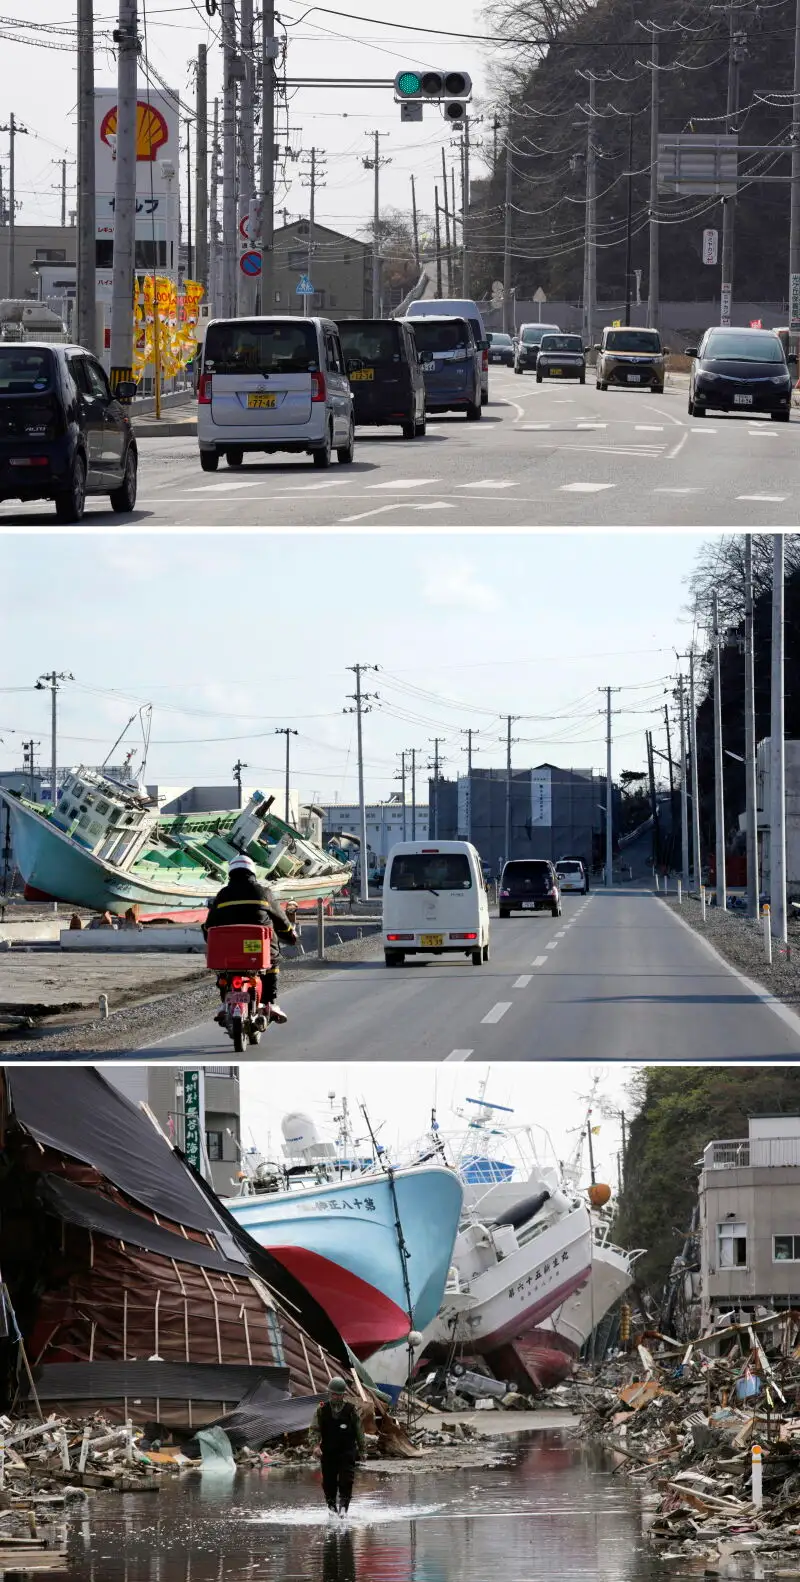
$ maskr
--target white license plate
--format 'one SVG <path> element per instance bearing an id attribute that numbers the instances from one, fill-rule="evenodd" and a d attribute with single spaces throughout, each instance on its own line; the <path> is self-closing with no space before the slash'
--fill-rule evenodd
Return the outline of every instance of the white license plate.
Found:
<path id="1" fill-rule="evenodd" d="M 753 398 L 752 394 L 734 394 L 734 405 L 745 406 L 752 406 L 753 402 Z"/>
<path id="2" fill-rule="evenodd" d="M 249 1003 L 249 997 L 245 994 L 233 992 L 227 996 L 227 1003 L 229 1007 L 234 1008 L 240 1006 L 244 1008 L 248 1007 Z"/>
<path id="3" fill-rule="evenodd" d="M 627 382 L 632 383 L 640 383 L 642 378 L 641 374 L 635 373 L 627 373 Z"/>
<path id="4" fill-rule="evenodd" d="M 535 909 L 536 905 L 535 901 L 522 901 L 522 909 Z"/>
<path id="5" fill-rule="evenodd" d="M 422 363 L 423 372 L 431 372 L 435 371 L 436 366 L 434 361 Z"/>

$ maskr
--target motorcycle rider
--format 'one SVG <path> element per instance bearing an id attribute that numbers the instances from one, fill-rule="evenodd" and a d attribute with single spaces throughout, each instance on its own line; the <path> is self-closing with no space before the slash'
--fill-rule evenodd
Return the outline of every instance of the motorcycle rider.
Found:
<path id="1" fill-rule="evenodd" d="M 209 929 L 216 926 L 246 924 L 273 928 L 271 968 L 261 973 L 263 1003 L 270 1006 L 270 1020 L 282 1025 L 289 1019 L 277 1003 L 279 970 L 280 942 L 297 944 L 297 934 L 290 919 L 269 889 L 258 882 L 256 864 L 244 853 L 229 862 L 228 882 L 211 902 L 202 932 L 207 939 Z M 220 992 L 224 1003 L 225 992 L 223 988 Z"/>
<path id="2" fill-rule="evenodd" d="M 321 1460 L 322 1485 L 329 1512 L 344 1518 L 347 1514 L 351 1499 L 357 1462 L 365 1450 L 365 1437 L 359 1414 L 355 1405 L 345 1399 L 347 1388 L 344 1378 L 335 1376 L 330 1379 L 327 1398 L 317 1409 L 310 1430 L 310 1443 L 317 1447 Z"/>

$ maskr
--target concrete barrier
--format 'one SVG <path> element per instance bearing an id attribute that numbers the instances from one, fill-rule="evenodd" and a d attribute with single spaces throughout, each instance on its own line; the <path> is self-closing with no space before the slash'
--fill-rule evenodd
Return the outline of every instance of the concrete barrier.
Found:
<path id="1" fill-rule="evenodd" d="M 139 952 L 204 953 L 205 946 L 200 926 L 175 924 L 140 928 L 65 930 L 61 928 L 57 937 L 63 951 L 86 952 L 135 953 Z M 344 943 L 376 933 L 381 929 L 381 919 L 358 919 L 346 920 L 326 920 L 326 939 L 329 944 Z M 317 924 L 304 921 L 302 925 L 300 954 L 309 955 L 317 949 Z M 292 947 L 284 947 L 285 959 L 292 960 Z"/>
<path id="2" fill-rule="evenodd" d="M 8 947 L 17 944 L 23 944 L 53 942 L 58 940 L 64 929 L 63 917 L 52 916 L 52 918 L 35 920 L 11 920 L 0 923 L 0 947 Z"/>

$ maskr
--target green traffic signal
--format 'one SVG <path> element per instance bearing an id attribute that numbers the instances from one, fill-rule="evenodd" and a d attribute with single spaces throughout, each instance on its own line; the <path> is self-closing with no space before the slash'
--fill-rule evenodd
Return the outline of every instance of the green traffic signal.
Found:
<path id="1" fill-rule="evenodd" d="M 414 96 L 420 93 L 422 86 L 421 76 L 413 72 L 407 71 L 398 74 L 395 80 L 396 92 L 402 96 Z"/>

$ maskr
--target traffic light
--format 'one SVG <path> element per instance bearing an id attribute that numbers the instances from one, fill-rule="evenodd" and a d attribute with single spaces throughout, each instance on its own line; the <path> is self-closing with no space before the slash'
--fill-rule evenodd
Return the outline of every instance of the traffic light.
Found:
<path id="1" fill-rule="evenodd" d="M 418 71 L 408 69 L 397 72 L 394 82 L 396 101 L 401 103 L 414 102 L 445 102 L 445 115 L 447 119 L 458 121 L 464 118 L 464 103 L 472 97 L 472 81 L 469 73 L 458 71 Z M 459 102 L 462 110 L 457 113 Z"/>

